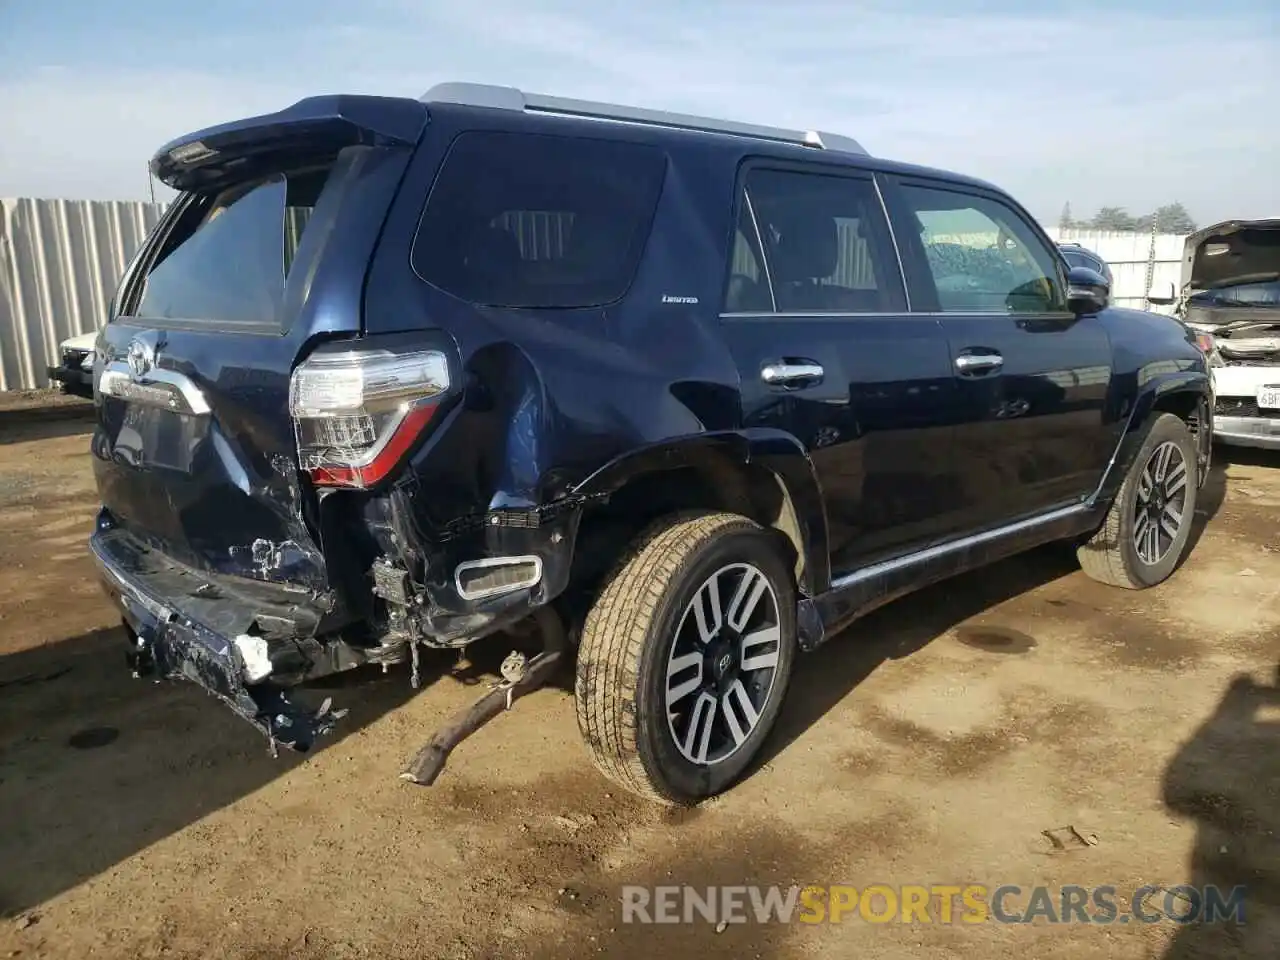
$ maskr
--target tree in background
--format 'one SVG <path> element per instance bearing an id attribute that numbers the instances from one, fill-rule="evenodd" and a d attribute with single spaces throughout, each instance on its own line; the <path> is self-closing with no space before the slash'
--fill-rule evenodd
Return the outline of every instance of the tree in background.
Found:
<path id="1" fill-rule="evenodd" d="M 1145 231 L 1152 229 L 1153 222 L 1159 232 L 1164 233 L 1185 234 L 1194 232 L 1197 225 L 1181 203 L 1175 202 L 1158 208 L 1154 213 L 1138 218 L 1137 229 Z"/>
<path id="2" fill-rule="evenodd" d="M 1160 233 L 1188 234 L 1195 231 L 1196 223 L 1182 204 L 1178 202 L 1161 206 L 1151 213 L 1136 217 L 1130 214 L 1122 207 L 1102 207 L 1090 220 L 1075 220 L 1071 214 L 1071 206 L 1069 202 L 1064 205 L 1058 226 L 1063 229 L 1073 228 L 1123 232 L 1150 232 L 1154 223 Z"/>
<path id="3" fill-rule="evenodd" d="M 1123 207 L 1102 207 L 1087 225 L 1094 230 L 1116 231 L 1134 231 L 1139 229 L 1138 219 L 1130 215 Z"/>

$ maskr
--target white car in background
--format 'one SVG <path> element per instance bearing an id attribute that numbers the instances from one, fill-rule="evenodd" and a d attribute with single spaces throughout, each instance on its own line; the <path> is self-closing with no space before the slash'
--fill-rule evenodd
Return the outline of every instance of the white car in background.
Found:
<path id="1" fill-rule="evenodd" d="M 92 399 L 93 395 L 93 368 L 95 356 L 95 346 L 98 333 L 96 331 L 65 339 L 59 346 L 59 364 L 46 368 L 50 381 L 61 383 L 64 392 Z"/>
<path id="2" fill-rule="evenodd" d="M 1188 237 L 1184 248 L 1181 291 L 1175 293 L 1172 284 L 1152 288 L 1148 298 L 1152 304 L 1176 304 L 1175 313 L 1198 336 L 1209 359 L 1215 391 L 1214 436 L 1222 442 L 1242 446 L 1280 449 L 1280 217 L 1255 220 L 1231 220 L 1205 228 Z"/>

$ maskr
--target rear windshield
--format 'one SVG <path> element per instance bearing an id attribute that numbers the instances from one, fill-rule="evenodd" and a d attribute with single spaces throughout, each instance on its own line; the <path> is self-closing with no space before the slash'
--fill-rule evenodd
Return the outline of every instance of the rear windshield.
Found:
<path id="1" fill-rule="evenodd" d="M 327 169 L 273 177 L 229 188 L 196 206 L 180 221 L 149 273 L 131 316 L 150 319 L 273 326 L 279 324 L 285 283 L 308 220 L 328 175 Z"/>
<path id="2" fill-rule="evenodd" d="M 413 252 L 414 268 L 422 278 L 454 296 L 481 305 L 532 308 L 572 308 L 598 306 L 619 300 L 630 286 L 644 248 L 666 168 L 663 152 L 642 144 L 564 137 L 471 131 L 456 138 L 437 177 L 420 225 Z"/>

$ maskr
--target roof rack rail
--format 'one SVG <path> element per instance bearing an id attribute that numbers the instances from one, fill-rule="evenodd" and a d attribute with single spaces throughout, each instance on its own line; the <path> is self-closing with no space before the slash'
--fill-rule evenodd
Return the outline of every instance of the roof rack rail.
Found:
<path id="1" fill-rule="evenodd" d="M 419 99 L 426 103 L 445 103 L 619 122 L 644 124 L 680 129 L 719 133 L 867 156 L 868 152 L 853 138 L 815 130 L 802 131 L 680 114 L 642 108 L 529 93 L 514 87 L 465 82 L 446 82 L 435 85 Z"/>

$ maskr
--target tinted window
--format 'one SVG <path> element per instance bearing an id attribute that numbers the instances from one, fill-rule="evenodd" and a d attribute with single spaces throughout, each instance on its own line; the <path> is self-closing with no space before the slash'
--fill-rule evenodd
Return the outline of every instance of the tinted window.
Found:
<path id="1" fill-rule="evenodd" d="M 438 175 L 421 222 L 413 253 L 415 269 L 428 282 L 464 300 L 492 306 L 558 308 L 599 306 L 622 298 L 633 278 L 646 241 L 665 171 L 665 155 L 650 146 L 622 142 L 485 132 L 462 134 L 455 140 Z"/>
<path id="2" fill-rule="evenodd" d="M 874 312 L 900 309 L 905 301 L 895 258 L 889 248 L 878 196 L 870 180 L 804 173 L 758 169 L 748 173 L 742 203 L 726 310 L 748 310 L 734 294 L 735 283 L 745 287 L 740 278 L 770 284 L 772 297 L 753 293 L 753 300 L 767 310 L 771 298 L 778 312 Z M 744 242 L 761 251 L 764 263 L 763 277 L 738 270 L 745 261 Z"/>
<path id="3" fill-rule="evenodd" d="M 1063 250 L 1063 256 L 1070 267 L 1087 267 L 1091 269 L 1095 268 L 1089 260 L 1078 252 L 1071 250 Z"/>
<path id="4" fill-rule="evenodd" d="M 773 312 L 774 306 L 768 278 L 762 265 L 763 259 L 759 244 L 759 238 L 749 203 L 739 203 L 738 221 L 735 232 L 730 274 L 725 299 L 725 311 L 730 312 Z"/>
<path id="5" fill-rule="evenodd" d="M 960 192 L 904 185 L 903 195 L 914 218 L 941 310 L 948 312 L 1056 312 L 1065 310 L 1066 304 L 1057 258 L 1019 214 L 1004 204 L 988 198 Z"/>
<path id="6" fill-rule="evenodd" d="M 250 183 L 227 189 L 189 211 L 175 228 L 174 234 L 147 276 L 133 315 L 150 319 L 266 324 L 278 324 L 285 283 L 308 218 L 327 177 L 326 170 Z"/>

